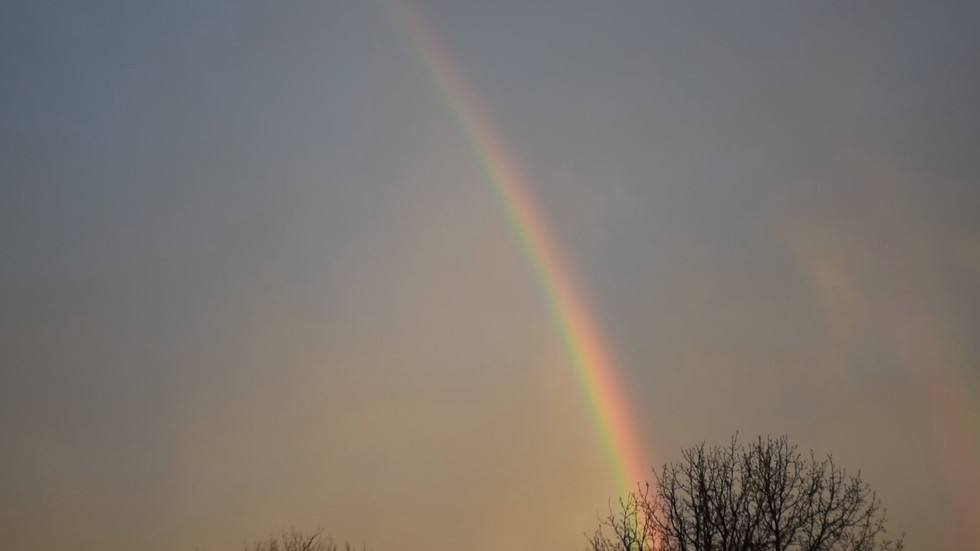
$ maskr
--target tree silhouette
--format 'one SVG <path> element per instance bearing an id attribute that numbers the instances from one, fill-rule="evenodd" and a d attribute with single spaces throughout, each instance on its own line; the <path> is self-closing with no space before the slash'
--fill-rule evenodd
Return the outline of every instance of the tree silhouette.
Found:
<path id="1" fill-rule="evenodd" d="M 646 514 L 647 488 L 643 488 L 642 492 L 632 493 L 619 500 L 617 512 L 610 506 L 608 515 L 600 521 L 600 526 L 589 539 L 589 550 L 594 551 L 648 551 L 654 549 L 652 544 L 655 540 L 654 525 L 648 521 Z"/>
<path id="2" fill-rule="evenodd" d="M 325 536 L 319 530 L 311 534 L 306 534 L 295 529 L 285 531 L 278 537 L 273 537 L 255 543 L 251 546 L 245 545 L 245 551 L 356 551 L 355 547 L 345 542 L 342 547 L 329 536 Z"/>
<path id="3" fill-rule="evenodd" d="M 829 456 L 818 458 L 812 451 L 805 455 L 784 436 L 778 438 L 760 437 L 746 446 L 738 443 L 736 435 L 728 446 L 707 447 L 705 443 L 683 450 L 681 462 L 666 464 L 655 476 L 655 483 L 645 485 L 619 502 L 618 510 L 612 510 L 589 539 L 589 551 L 900 551 L 904 541 L 885 539 L 885 512 L 878 497 L 861 478 L 860 472 L 851 476 Z"/>

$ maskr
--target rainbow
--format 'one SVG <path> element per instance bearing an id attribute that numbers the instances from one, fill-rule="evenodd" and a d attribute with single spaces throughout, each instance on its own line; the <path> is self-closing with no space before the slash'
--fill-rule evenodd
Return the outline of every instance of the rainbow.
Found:
<path id="1" fill-rule="evenodd" d="M 902 300 L 891 305 L 877 321 L 882 328 L 883 342 L 892 348 L 907 377 L 913 382 L 930 414 L 934 441 L 931 451 L 945 483 L 945 489 L 956 513 L 949 523 L 956 547 L 980 549 L 980 528 L 976 521 L 980 516 L 980 448 L 980 414 L 973 390 L 976 386 L 969 370 L 975 365 L 957 342 L 960 338 L 939 306 L 941 302 L 929 295 L 934 286 L 914 276 L 915 272 L 902 266 L 894 268 L 891 283 L 901 290 Z M 846 311 L 850 303 L 864 303 L 870 300 L 841 262 L 828 252 L 815 246 L 796 245 L 821 300 L 828 326 L 842 335 L 852 331 L 853 314 Z M 902 249 L 902 262 L 907 260 L 908 251 Z"/>
<path id="2" fill-rule="evenodd" d="M 476 155 L 488 181 L 492 186 L 545 296 L 550 312 L 574 369 L 575 376 L 586 400 L 608 471 L 616 490 L 622 495 L 632 491 L 645 476 L 648 465 L 644 456 L 644 448 L 630 416 L 627 398 L 617 379 L 615 367 L 598 327 L 590 314 L 541 211 L 536 205 L 525 179 L 503 145 L 477 95 L 467 84 L 451 57 L 419 13 L 403 1 L 382 0 L 386 13 L 403 32 L 422 61 Z"/>

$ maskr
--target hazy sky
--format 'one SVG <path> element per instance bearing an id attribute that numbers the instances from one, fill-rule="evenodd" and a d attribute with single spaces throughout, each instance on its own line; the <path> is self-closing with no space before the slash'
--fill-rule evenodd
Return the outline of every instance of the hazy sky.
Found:
<path id="1" fill-rule="evenodd" d="M 583 396 L 538 281 L 465 133 L 406 33 L 383 2 L 194 1 L 161 2 L 5 2 L 0 8 L 0 532 L 11 549 L 225 550 L 290 527 L 325 530 L 381 551 L 580 549 L 614 490 Z M 980 546 L 980 145 L 980 5 L 968 3 L 862 3 L 411 0 L 496 125 L 502 143 L 522 171 L 613 353 L 651 464 L 676 459 L 681 446 L 781 432 L 861 473 L 888 506 L 890 525 L 913 549 L 960 550 Z"/>

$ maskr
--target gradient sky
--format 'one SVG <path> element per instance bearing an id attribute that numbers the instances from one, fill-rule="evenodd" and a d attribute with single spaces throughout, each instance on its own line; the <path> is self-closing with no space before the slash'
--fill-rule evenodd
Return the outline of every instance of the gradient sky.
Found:
<path id="1" fill-rule="evenodd" d="M 538 281 L 470 142 L 402 23 L 383 2 L 226 2 L 5 2 L 0 13 L 0 535 L 15 549 L 224 550 L 289 528 L 324 529 L 378 551 L 579 549 L 615 490 L 587 406 Z M 886 504 L 892 532 L 905 531 L 911 549 L 980 549 L 980 107 L 980 6 L 967 3 L 706 3 L 393 0 L 424 20 L 496 127 L 502 146 L 519 166 L 614 358 L 648 462 L 675 460 L 681 447 L 742 435 L 783 434 L 862 473 Z"/>

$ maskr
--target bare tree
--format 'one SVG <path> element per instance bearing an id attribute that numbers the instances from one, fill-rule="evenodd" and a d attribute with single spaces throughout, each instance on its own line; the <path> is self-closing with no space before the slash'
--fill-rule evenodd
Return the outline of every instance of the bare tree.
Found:
<path id="1" fill-rule="evenodd" d="M 739 444 L 736 437 L 725 447 L 700 445 L 683 450 L 681 462 L 664 465 L 652 486 L 648 484 L 621 501 L 619 510 L 600 521 L 600 527 L 589 540 L 589 550 L 594 551 L 897 551 L 903 549 L 902 538 L 894 541 L 885 538 L 885 512 L 878 497 L 860 477 L 860 472 L 851 476 L 829 456 L 820 459 L 812 452 L 804 454 L 784 436 L 779 438 L 761 437 L 747 446 Z M 643 543 L 636 546 L 633 539 L 621 537 L 641 531 Z"/>
<path id="2" fill-rule="evenodd" d="M 588 537 L 591 551 L 653 551 L 654 539 L 653 524 L 649 522 L 645 510 L 648 487 L 619 499 L 617 511 L 610 504 L 608 516 L 599 519 L 599 526 L 594 534 Z"/>
<path id="3" fill-rule="evenodd" d="M 322 535 L 322 529 L 310 534 L 305 534 L 295 529 L 285 531 L 278 537 L 274 537 L 254 543 L 251 547 L 245 544 L 245 551 L 355 551 L 355 547 L 345 542 L 342 547 L 329 536 Z"/>

